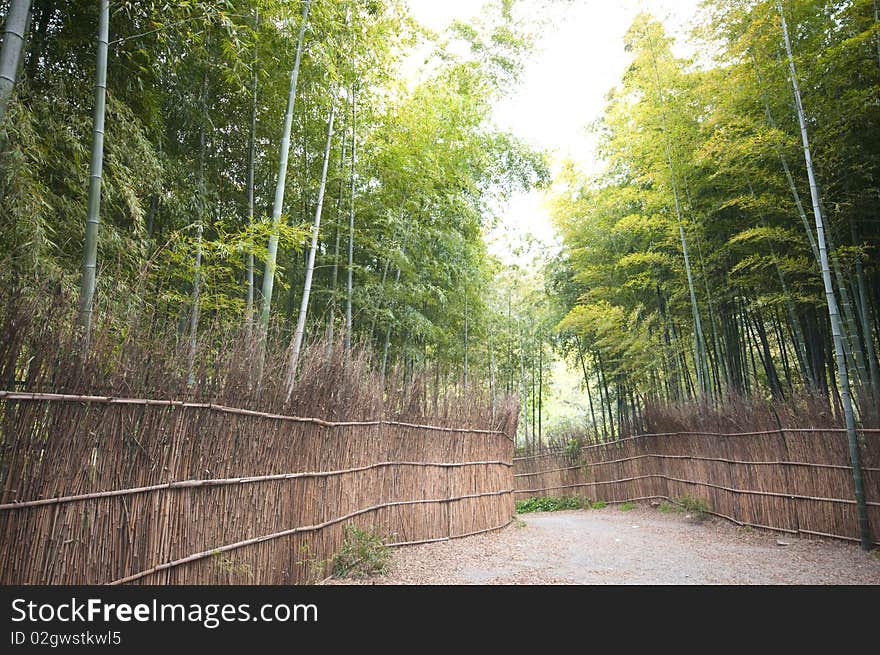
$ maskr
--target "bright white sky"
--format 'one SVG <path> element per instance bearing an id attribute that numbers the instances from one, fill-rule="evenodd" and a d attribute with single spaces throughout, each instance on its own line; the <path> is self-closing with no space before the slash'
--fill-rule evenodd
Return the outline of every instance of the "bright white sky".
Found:
<path id="1" fill-rule="evenodd" d="M 596 161 L 595 143 L 584 128 L 601 115 L 607 92 L 618 82 L 630 58 L 623 49 L 623 36 L 637 13 L 642 10 L 648 11 L 663 21 L 668 31 L 683 40 L 690 18 L 696 13 L 699 0 L 574 0 L 560 3 L 552 9 L 554 24 L 544 35 L 527 65 L 521 84 L 495 108 L 494 119 L 499 127 L 507 129 L 534 146 L 550 150 L 555 164 L 565 158 L 575 159 L 586 172 L 598 172 L 602 166 Z M 504 216 L 502 227 L 492 235 L 492 251 L 512 262 L 509 244 L 521 235 L 530 233 L 543 243 L 554 241 L 553 230 L 540 193 L 534 192 L 513 198 Z M 441 32 L 455 19 L 468 20 L 479 12 L 483 0 L 408 0 L 414 17 L 432 30 Z"/>

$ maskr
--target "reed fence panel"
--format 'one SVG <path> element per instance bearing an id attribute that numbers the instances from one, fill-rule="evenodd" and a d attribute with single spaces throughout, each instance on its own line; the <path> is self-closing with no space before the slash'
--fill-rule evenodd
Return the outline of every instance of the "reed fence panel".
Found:
<path id="1" fill-rule="evenodd" d="M 396 544 L 452 538 L 503 527 L 514 515 L 512 465 L 515 409 L 505 410 L 492 426 L 460 428 L 390 421 L 333 422 L 276 415 L 196 403 L 0 392 L 0 584 L 92 584 L 122 582 L 149 584 L 300 584 L 314 581 L 327 573 L 329 559 L 341 547 L 346 523 L 372 529 Z"/>
<path id="2" fill-rule="evenodd" d="M 840 429 L 784 429 L 730 434 L 687 432 L 636 435 L 608 443 L 584 445 L 580 448 L 525 455 L 513 458 L 516 500 L 539 496 L 578 496 L 611 504 L 639 500 L 674 500 L 688 497 L 704 501 L 710 513 L 743 525 L 811 536 L 831 537 L 858 542 L 859 534 L 853 483 L 846 432 Z M 880 537 L 880 430 L 870 429 L 861 431 L 861 456 L 872 535 L 878 545 Z"/>

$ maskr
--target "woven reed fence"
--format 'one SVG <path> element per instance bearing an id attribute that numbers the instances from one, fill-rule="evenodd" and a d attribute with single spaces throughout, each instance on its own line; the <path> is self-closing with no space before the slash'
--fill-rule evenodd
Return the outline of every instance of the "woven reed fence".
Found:
<path id="1" fill-rule="evenodd" d="M 375 530 L 396 544 L 443 540 L 504 527 L 513 517 L 513 440 L 517 415 L 515 405 L 501 411 L 492 426 L 462 428 L 391 420 L 331 421 L 270 413 L 206 403 L 39 393 L 0 392 L 0 424 L 3 432 L 0 465 L 0 584 L 142 583 L 153 584 L 295 584 L 313 581 L 327 572 L 326 561 L 340 548 L 346 523 Z"/>
<path id="2" fill-rule="evenodd" d="M 654 500 L 674 500 L 687 496 L 705 501 L 710 513 L 744 526 L 764 528 L 790 533 L 860 541 L 846 432 L 838 429 L 785 429 L 729 434 L 702 432 L 680 432 L 638 435 L 605 444 L 584 445 L 574 453 L 560 451 L 513 458 L 516 498 L 575 495 L 611 503 Z M 880 430 L 863 430 L 862 461 L 872 538 L 880 540 Z"/>

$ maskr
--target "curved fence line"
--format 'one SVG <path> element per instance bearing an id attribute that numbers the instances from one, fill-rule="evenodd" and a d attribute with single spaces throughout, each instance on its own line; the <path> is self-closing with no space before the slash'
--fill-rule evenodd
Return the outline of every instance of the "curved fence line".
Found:
<path id="1" fill-rule="evenodd" d="M 354 468 L 317 472 L 305 472 L 274 474 L 259 476 L 228 478 L 183 480 L 138 487 L 18 502 L 0 504 L 1 511 L 103 498 L 115 497 L 162 490 L 208 487 L 305 478 L 330 477 L 380 468 L 396 466 L 451 468 L 485 465 L 496 465 L 512 467 L 511 463 L 497 460 L 456 463 L 393 461 L 381 462 Z"/>
<path id="2" fill-rule="evenodd" d="M 856 501 L 852 499 L 847 499 L 816 497 L 797 494 L 731 488 L 710 483 L 677 478 L 660 474 L 647 474 L 632 477 L 613 480 L 551 486 L 542 488 L 517 490 L 516 493 L 534 493 L 552 490 L 624 483 L 644 479 L 655 478 L 664 479 L 668 481 L 678 482 L 717 489 L 733 493 L 783 498 L 855 505 Z M 880 502 L 866 502 L 867 505 L 880 507 Z"/>
<path id="3" fill-rule="evenodd" d="M 792 535 L 803 534 L 848 541 L 855 543 L 860 543 L 860 539 L 853 537 L 800 528 L 796 530 L 794 529 L 742 521 L 722 513 L 706 508 L 703 512 L 729 521 L 740 526 L 745 526 L 792 534 Z M 621 504 L 645 500 L 654 500 L 659 499 L 675 503 L 676 500 L 664 495 L 653 495 L 626 499 L 622 500 L 614 500 L 602 501 L 608 504 Z M 880 546 L 880 541 L 875 541 L 874 544 Z"/>
<path id="4" fill-rule="evenodd" d="M 846 433 L 846 428 L 783 428 L 774 430 L 731 433 L 725 433 L 690 431 L 659 433 L 647 433 L 630 436 L 602 443 L 582 445 L 578 451 L 614 446 L 626 442 L 639 439 L 655 437 L 692 436 L 729 437 L 783 435 L 787 433 L 807 433 L 811 434 L 824 433 Z M 514 457 L 513 462 L 549 457 L 566 455 L 565 450 L 556 450 L 538 454 Z M 858 433 L 880 435 L 880 429 L 871 428 L 857 429 Z"/>
<path id="5" fill-rule="evenodd" d="M 97 403 L 113 405 L 129 405 L 173 407 L 192 409 L 205 409 L 224 413 L 303 423 L 308 423 L 330 428 L 337 427 L 372 426 L 384 425 L 432 431 L 474 434 L 501 435 L 513 442 L 512 437 L 500 430 L 447 427 L 412 423 L 382 419 L 363 421 L 329 421 L 316 418 L 287 415 L 230 407 L 213 403 L 205 403 L 175 400 L 144 399 L 68 394 L 0 391 L 0 400 L 21 401 L 47 401 Z"/>
<path id="6" fill-rule="evenodd" d="M 737 460 L 722 458 L 714 458 L 686 455 L 668 455 L 652 453 L 618 459 L 584 463 L 579 465 L 550 469 L 546 469 L 535 472 L 514 474 L 514 477 L 531 477 L 549 473 L 571 470 L 579 470 L 585 467 L 593 467 L 610 464 L 621 463 L 646 458 L 653 458 L 687 460 L 708 461 L 739 465 L 770 466 L 795 466 L 821 468 L 851 471 L 852 467 L 848 465 L 827 464 L 789 461 L 757 461 Z M 862 467 L 862 471 L 880 472 L 880 468 Z"/>
<path id="7" fill-rule="evenodd" d="M 225 545 L 212 549 L 199 552 L 168 562 L 156 566 L 107 583 L 111 585 L 117 585 L 135 581 L 156 573 L 195 561 L 248 546 L 303 532 L 313 532 L 367 513 L 385 508 L 412 505 L 445 503 L 474 498 L 505 495 L 513 493 L 513 489 L 444 498 L 388 502 L 357 510 L 348 514 L 318 524 L 293 528 Z"/>
<path id="8" fill-rule="evenodd" d="M 405 542 L 397 542 L 386 544 L 389 547 L 399 547 L 432 543 L 443 542 L 477 535 L 500 530 L 510 525 L 516 519 L 511 519 L 502 524 L 484 529 L 461 534 L 431 539 L 420 540 Z"/>

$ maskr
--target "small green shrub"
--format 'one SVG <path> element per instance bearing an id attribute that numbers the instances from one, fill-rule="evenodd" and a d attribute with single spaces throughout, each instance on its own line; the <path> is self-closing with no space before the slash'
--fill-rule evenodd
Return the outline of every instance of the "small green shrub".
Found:
<path id="1" fill-rule="evenodd" d="M 675 501 L 681 506 L 684 511 L 688 512 L 697 517 L 701 517 L 708 513 L 709 508 L 705 500 L 688 496 L 683 496 Z"/>
<path id="2" fill-rule="evenodd" d="M 596 501 L 592 503 L 592 508 L 595 509 L 602 509 L 606 507 L 607 503 L 604 501 Z"/>
<path id="3" fill-rule="evenodd" d="M 307 544 L 300 545 L 300 552 L 303 558 L 295 563 L 306 568 L 306 580 L 307 584 L 317 584 L 324 576 L 327 563 L 326 559 L 318 559 L 313 553 L 311 547 Z"/>
<path id="4" fill-rule="evenodd" d="M 367 577 L 373 575 L 385 573 L 391 556 L 391 549 L 385 545 L 381 537 L 368 530 L 362 530 L 350 524 L 345 526 L 345 538 L 340 549 L 332 558 L 331 567 L 334 576 L 341 577 Z"/>
<path id="5" fill-rule="evenodd" d="M 685 496 L 673 499 L 669 502 L 662 502 L 657 508 L 662 512 L 666 512 L 689 513 L 695 520 L 702 520 L 708 517 L 709 510 L 707 502 L 702 499 L 689 496 Z"/>
<path id="6" fill-rule="evenodd" d="M 631 502 L 626 502 L 618 506 L 618 510 L 621 511 L 629 511 L 635 508 L 635 504 Z"/>
<path id="7" fill-rule="evenodd" d="M 537 497 L 516 502 L 516 513 L 547 512 L 564 510 L 585 509 L 590 508 L 590 500 L 579 497 Z"/>

